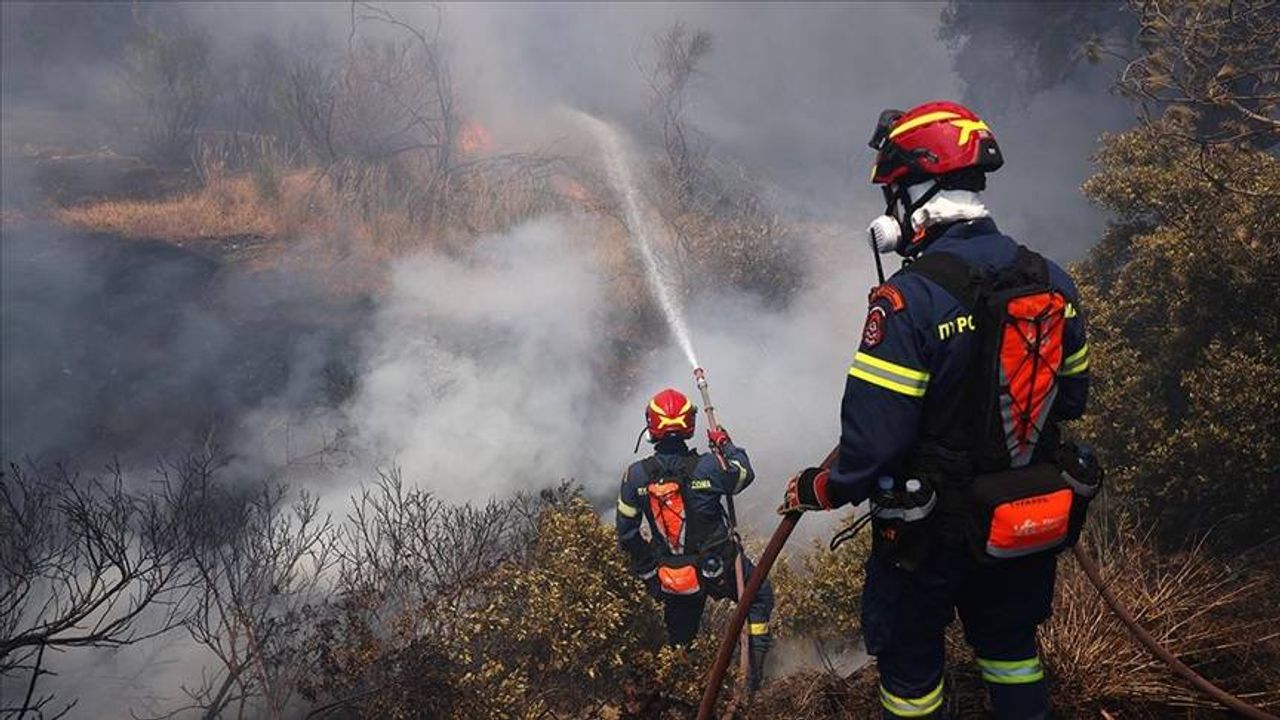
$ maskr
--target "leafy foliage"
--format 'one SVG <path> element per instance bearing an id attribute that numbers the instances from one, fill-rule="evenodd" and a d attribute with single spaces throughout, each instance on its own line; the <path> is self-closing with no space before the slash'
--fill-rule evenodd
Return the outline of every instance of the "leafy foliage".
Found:
<path id="1" fill-rule="evenodd" d="M 1091 373 L 1096 381 L 1091 413 L 1082 430 L 1105 453 L 1114 483 L 1145 513 L 1161 519 L 1175 541 L 1190 528 L 1206 529 L 1214 522 L 1232 518 L 1222 537 L 1238 545 L 1280 531 L 1272 509 L 1280 498 L 1280 390 L 1275 369 L 1280 338 L 1280 297 L 1274 292 L 1280 273 L 1280 163 L 1274 153 L 1254 148 L 1255 132 L 1231 142 L 1220 141 L 1225 118 L 1206 125 L 1206 109 L 1194 103 L 1172 104 L 1163 117 L 1106 140 L 1097 158 L 1099 170 L 1083 187 L 1090 197 L 1115 214 L 1116 220 L 1076 274 L 1091 317 Z M 1221 63 L 1230 63 L 1233 49 L 1223 44 Z"/>
<path id="2" fill-rule="evenodd" d="M 1119 79 L 1118 88 L 1126 95 L 1140 101 L 1147 116 L 1171 107 L 1194 119 L 1193 132 L 1180 133 L 1182 138 L 1197 143 L 1248 143 L 1257 148 L 1266 148 L 1280 139 L 1280 42 L 1280 4 L 1272 0 L 1198 0 L 1191 2 L 1132 0 L 1129 7 L 1140 24 L 1135 43 L 1139 53 L 1129 61 Z"/>
<path id="3" fill-rule="evenodd" d="M 860 630 L 860 601 L 864 576 L 863 566 L 870 550 L 869 533 L 863 533 L 831 552 L 824 544 L 817 541 L 799 559 L 799 569 L 792 569 L 789 562 L 780 562 L 772 574 L 778 601 L 777 610 L 781 634 L 805 636 L 821 640 L 854 637 Z"/>
<path id="4" fill-rule="evenodd" d="M 318 678 L 303 690 L 316 703 L 330 698 L 366 717 L 417 717 L 428 707 L 430 716 L 447 718 L 594 717 L 607 705 L 634 716 L 653 717 L 670 708 L 688 708 L 697 702 L 709 655 L 705 648 L 681 649 L 662 647 L 661 608 L 628 573 L 612 533 L 578 491 L 570 487 L 479 508 L 447 506 L 418 491 L 405 489 L 396 476 L 387 476 L 358 500 L 344 546 L 343 595 L 320 622 L 313 643 L 322 660 Z M 444 565 L 451 556 L 465 562 Z"/>

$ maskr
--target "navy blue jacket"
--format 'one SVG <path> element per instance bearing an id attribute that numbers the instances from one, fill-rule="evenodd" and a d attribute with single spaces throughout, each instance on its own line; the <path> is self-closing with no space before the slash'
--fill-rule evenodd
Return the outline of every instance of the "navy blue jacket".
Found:
<path id="1" fill-rule="evenodd" d="M 675 474 L 688 457 L 697 457 L 686 493 L 688 505 L 686 513 L 688 523 L 707 524 L 714 528 L 727 529 L 726 516 L 721 496 L 739 493 L 754 481 L 754 473 L 745 450 L 730 443 L 723 448 L 723 455 L 729 467 L 722 469 L 712 454 L 699 454 L 679 441 L 661 441 L 654 455 L 664 471 Z M 642 460 L 630 465 L 622 477 L 616 516 L 616 532 L 619 544 L 630 557 L 632 572 L 645 577 L 654 571 L 656 556 L 649 543 L 640 534 L 642 518 L 647 520 L 652 538 L 659 536 L 647 497 L 647 486 L 650 481 Z M 699 548 L 690 548 L 695 553 Z"/>
<path id="2" fill-rule="evenodd" d="M 925 276 L 900 271 L 872 292 L 868 317 L 846 381 L 841 411 L 842 430 L 838 463 L 830 478 L 829 493 L 834 504 L 859 503 L 869 496 L 879 476 L 891 474 L 912 455 L 920 439 L 921 420 L 934 399 L 952 397 L 959 389 L 974 350 L 969 315 L 957 298 Z M 1060 266 L 1049 261 L 1050 283 L 1069 300 L 1064 338 L 1064 362 L 1051 415 L 1053 422 L 1079 418 L 1085 410 L 1088 382 L 1088 348 L 1085 335 L 1085 321 L 1074 282 Z M 993 220 L 985 218 L 951 225 L 923 253 L 947 252 L 991 273 L 1014 264 L 1017 243 L 999 232 Z"/>

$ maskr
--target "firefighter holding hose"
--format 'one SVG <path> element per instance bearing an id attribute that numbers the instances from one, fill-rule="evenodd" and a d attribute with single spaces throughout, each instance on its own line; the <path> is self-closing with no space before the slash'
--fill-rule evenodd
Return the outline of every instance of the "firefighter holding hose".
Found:
<path id="1" fill-rule="evenodd" d="M 654 446 L 654 454 L 629 466 L 622 478 L 616 517 L 616 531 L 619 544 L 629 557 L 631 570 L 664 606 L 664 618 L 669 645 L 688 645 L 697 635 L 706 598 L 738 599 L 736 568 L 740 558 L 746 579 L 753 570 L 730 528 L 724 500 L 744 490 L 755 478 L 746 450 L 734 444 L 725 430 L 718 426 L 707 429 L 712 452 L 703 455 L 686 445 L 694 433 L 696 409 L 685 394 L 668 387 L 652 397 L 645 410 L 645 434 Z M 748 629 L 749 662 L 748 687 L 753 690 L 761 684 L 764 659 L 771 643 L 769 623 L 774 596 L 767 580 L 750 605 Z M 650 540 L 641 535 L 642 520 L 648 523 Z"/>
<path id="2" fill-rule="evenodd" d="M 1058 423 L 1080 417 L 1085 410 L 1089 362 L 1083 311 L 1073 282 L 1065 271 L 1000 232 L 980 199 L 988 175 L 1004 163 L 993 133 L 975 113 L 953 102 L 931 102 L 906 112 L 883 112 L 871 144 L 877 153 L 871 181 L 883 187 L 888 210 L 867 229 L 875 250 L 906 256 L 904 268 L 870 292 L 868 315 L 845 384 L 838 458 L 830 470 L 810 468 L 790 479 L 780 512 L 822 510 L 869 501 L 873 538 L 862 600 L 862 624 L 868 652 L 877 657 L 883 717 L 943 718 L 947 689 L 944 683 L 944 631 L 958 612 L 998 719 L 1025 720 L 1048 717 L 1048 693 L 1036 639 L 1037 627 L 1050 616 L 1058 551 L 1074 543 L 1102 474 L 1089 451 L 1061 441 Z"/>

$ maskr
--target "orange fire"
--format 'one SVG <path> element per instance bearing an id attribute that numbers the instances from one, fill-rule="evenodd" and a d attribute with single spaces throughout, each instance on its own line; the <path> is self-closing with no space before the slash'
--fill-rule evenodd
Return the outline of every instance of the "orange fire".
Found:
<path id="1" fill-rule="evenodd" d="M 465 119 L 462 124 L 457 137 L 457 144 L 460 151 L 467 154 L 474 154 L 489 150 L 492 146 L 492 140 L 487 130 L 478 122 L 473 119 Z"/>
<path id="2" fill-rule="evenodd" d="M 564 179 L 559 185 L 563 195 L 576 203 L 583 204 L 589 200 L 589 195 L 585 189 L 577 182 L 571 179 Z"/>

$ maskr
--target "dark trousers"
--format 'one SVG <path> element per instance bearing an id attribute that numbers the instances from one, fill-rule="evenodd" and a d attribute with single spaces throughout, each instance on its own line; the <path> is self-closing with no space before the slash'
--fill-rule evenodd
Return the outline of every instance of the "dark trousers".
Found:
<path id="1" fill-rule="evenodd" d="M 734 570 L 731 565 L 718 583 L 704 583 L 706 592 L 691 596 L 664 596 L 664 617 L 669 645 L 688 645 L 697 634 L 707 596 L 719 599 L 738 599 Z M 757 637 L 764 638 L 767 645 L 768 625 L 774 603 L 774 597 L 771 583 L 766 579 L 749 607 L 748 618 L 750 638 L 758 644 Z M 754 570 L 754 566 L 744 553 L 743 558 L 746 581 Z"/>
<path id="2" fill-rule="evenodd" d="M 868 652 L 877 657 L 884 717 L 941 717 L 945 656 L 944 631 L 958 612 L 967 642 L 974 650 L 997 720 L 1040 720 L 1048 716 L 1048 695 L 1036 640 L 1037 626 L 1050 616 L 1056 569 L 1056 556 L 1049 554 L 1013 559 L 990 565 L 981 564 L 963 547 L 938 547 L 920 569 L 908 573 L 873 556 L 867 563 L 863 598 L 862 621 Z"/>

